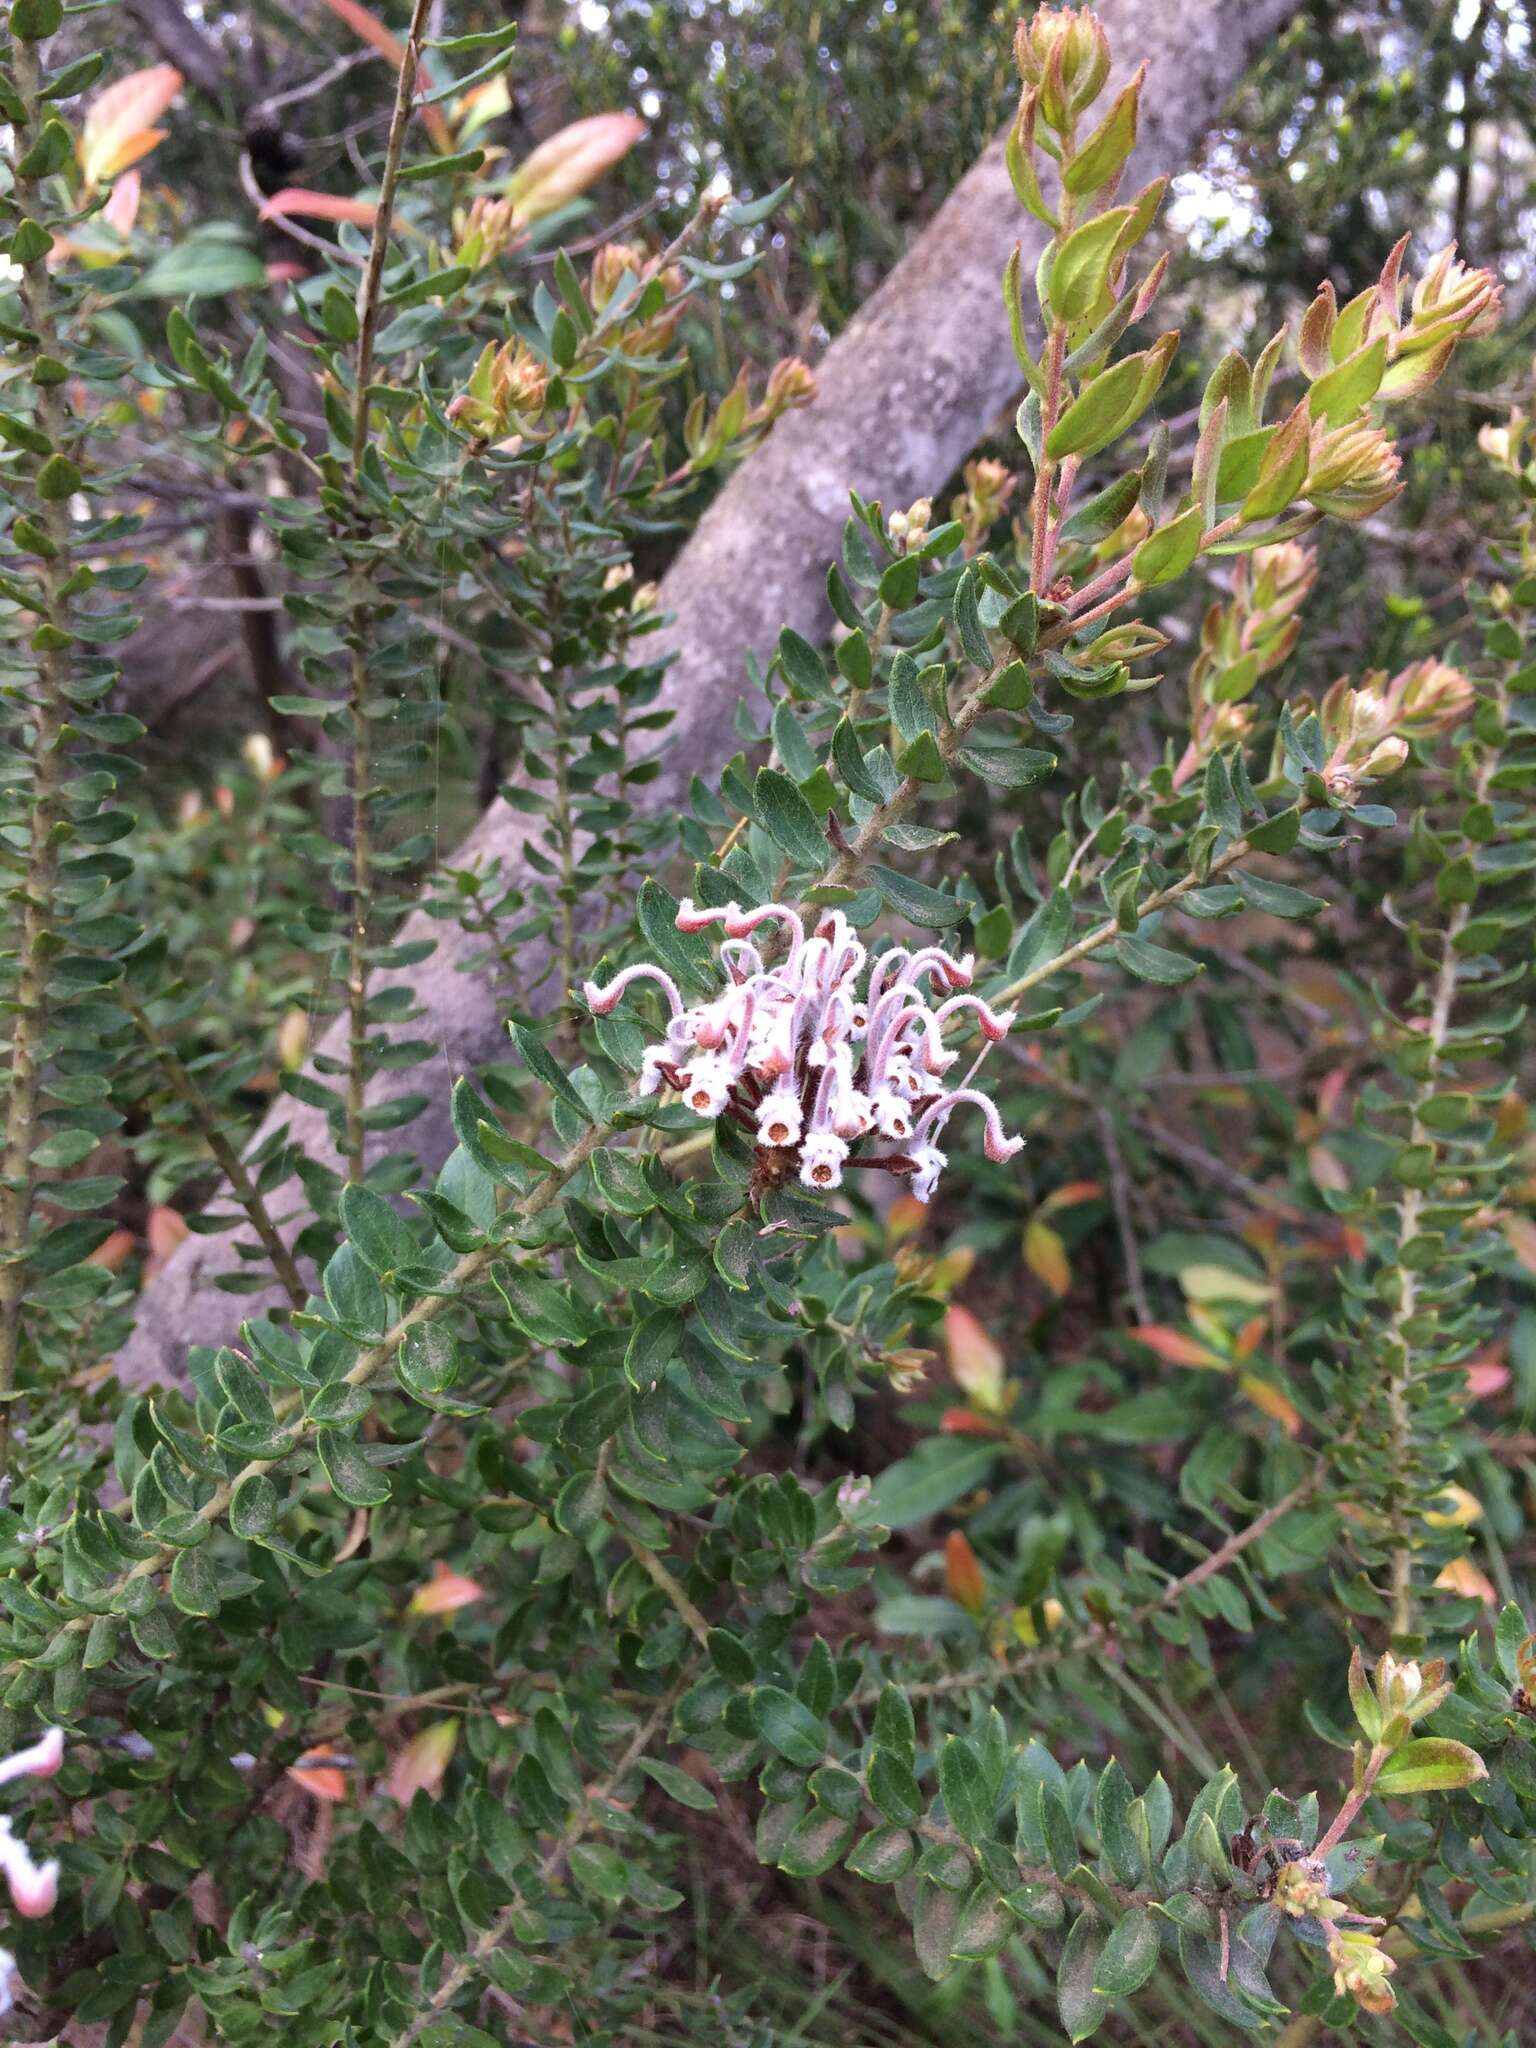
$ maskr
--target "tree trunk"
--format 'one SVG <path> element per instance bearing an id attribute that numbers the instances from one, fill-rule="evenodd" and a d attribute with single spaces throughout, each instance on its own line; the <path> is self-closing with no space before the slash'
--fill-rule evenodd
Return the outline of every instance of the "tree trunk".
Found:
<path id="1" fill-rule="evenodd" d="M 1019 390 L 999 281 L 1005 260 L 1018 239 L 1030 273 L 1045 231 L 1018 207 L 998 138 L 818 366 L 818 402 L 781 420 L 765 445 L 728 482 L 665 578 L 661 600 L 673 623 L 647 646 L 676 649 L 658 701 L 674 715 L 662 744 L 660 773 L 638 798 L 651 812 L 685 808 L 691 774 L 711 775 L 736 748 L 733 720 L 749 650 L 766 664 L 784 623 L 814 639 L 826 631 L 825 574 L 847 516 L 849 487 L 894 509 L 941 486 Z M 1123 77 L 1144 52 L 1150 59 L 1140 139 L 1127 173 L 1126 190 L 1190 162 L 1252 57 L 1292 17 L 1295 0 L 1249 0 L 1239 9 L 1217 0 L 1099 0 Z M 438 1041 L 442 1059 L 425 1079 L 436 1091 L 432 1106 L 409 1128 L 408 1142 L 429 1174 L 454 1146 L 447 1099 L 454 1078 L 506 1053 L 505 1021 L 491 987 L 460 968 L 477 946 L 455 928 L 416 913 L 404 935 L 437 939 L 434 957 L 406 973 L 423 1012 L 400 1030 Z M 137 1329 L 117 1362 L 121 1378 L 137 1387 L 182 1377 L 188 1345 L 228 1343 L 253 1300 L 216 1289 L 215 1278 L 238 1267 L 231 1235 L 189 1238 L 143 1296 Z M 498 799 L 451 858 L 454 866 L 497 857 L 508 880 L 520 874 L 531 821 Z M 312 1156 L 333 1157 L 322 1114 L 286 1099 L 269 1114 L 262 1136 L 283 1122 Z M 422 1087 L 422 1069 L 379 1077 L 374 1099 Z M 274 1215 L 303 1210 L 296 1181 L 271 1200 Z M 530 984 L 546 964 L 541 953 L 527 962 Z"/>

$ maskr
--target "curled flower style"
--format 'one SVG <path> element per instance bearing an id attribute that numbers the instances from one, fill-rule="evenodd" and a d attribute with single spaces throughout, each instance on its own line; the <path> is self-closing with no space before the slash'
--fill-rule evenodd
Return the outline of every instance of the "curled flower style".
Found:
<path id="1" fill-rule="evenodd" d="M 0 1814 L 0 1863 L 16 1912 L 25 1918 L 41 1918 L 51 1910 L 57 1899 L 59 1868 L 57 1861 L 35 1862 L 26 1844 L 14 1834 L 8 1818 Z M 49 1729 L 34 1745 L 0 1759 L 0 1784 L 23 1776 L 46 1777 L 56 1774 L 63 1760 L 64 1740 L 62 1729 Z M 9 2011 L 13 2003 L 11 1985 L 15 1969 L 14 1957 L 0 1948 L 0 2016 Z"/>
<path id="2" fill-rule="evenodd" d="M 609 1015 L 630 987 L 648 981 L 661 991 L 669 1012 L 664 1039 L 644 1052 L 639 1085 L 642 1095 L 670 1086 L 699 1116 L 727 1116 L 752 1133 L 758 1156 L 755 1184 L 760 1193 L 795 1176 L 808 1190 L 833 1191 L 850 1168 L 876 1169 L 907 1177 L 918 1200 L 930 1201 L 947 1160 L 938 1143 L 952 1114 L 968 1105 L 983 1113 L 987 1158 L 1003 1162 L 1023 1147 L 1023 1138 L 1005 1134 L 995 1103 L 974 1085 L 975 1067 L 1013 1024 L 1012 1011 L 996 1011 L 968 989 L 974 965 L 935 946 L 891 949 L 872 958 L 841 911 L 830 911 L 810 932 L 798 912 L 786 905 L 699 907 L 685 899 L 675 916 L 678 929 L 691 934 L 723 926 L 719 955 L 726 983 L 718 996 L 689 1007 L 664 969 L 646 961 L 624 969 L 603 988 L 589 981 L 583 991 L 594 1016 Z M 983 1048 L 961 1086 L 948 1088 L 943 1078 L 959 1056 L 942 1042 L 946 1026 L 960 1018 L 975 1020 Z M 866 1138 L 900 1148 L 855 1155 Z"/>

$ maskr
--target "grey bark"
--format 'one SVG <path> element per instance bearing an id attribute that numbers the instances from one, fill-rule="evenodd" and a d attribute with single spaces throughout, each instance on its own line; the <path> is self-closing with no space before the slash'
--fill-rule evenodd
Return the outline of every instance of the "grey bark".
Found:
<path id="1" fill-rule="evenodd" d="M 1019 391 L 1000 288 L 1001 270 L 1015 242 L 1022 239 L 1028 273 L 1045 234 L 1012 195 L 999 137 L 820 363 L 818 402 L 782 420 L 766 444 L 728 482 L 665 578 L 661 602 L 673 619 L 662 639 L 676 654 L 659 699 L 674 715 L 662 746 L 660 772 L 641 800 L 656 813 L 686 807 L 689 776 L 717 768 L 735 749 L 733 710 L 746 685 L 745 651 L 766 662 L 784 623 L 815 639 L 826 630 L 825 571 L 838 548 L 850 486 L 894 509 L 940 487 Z M 1151 60 L 1140 137 L 1124 189 L 1190 162 L 1253 56 L 1295 13 L 1293 0 L 1099 0 L 1122 78 L 1143 53 Z M 447 1094 L 454 1078 L 506 1053 L 505 1021 L 491 986 L 460 968 L 478 946 L 455 928 L 416 913 L 405 933 L 438 939 L 435 957 L 409 973 L 424 1013 L 404 1029 L 441 1046 L 436 1068 L 380 1077 L 378 1095 L 435 1088 L 433 1107 L 391 1145 L 407 1142 L 430 1174 L 453 1146 Z M 215 1289 L 214 1280 L 237 1265 L 230 1236 L 190 1238 L 144 1294 L 138 1328 L 117 1362 L 121 1378 L 137 1387 L 180 1377 L 188 1345 L 228 1343 L 252 1300 Z M 455 866 L 499 857 L 505 877 L 517 876 L 531 821 L 498 800 L 452 857 Z M 262 1135 L 283 1121 L 314 1156 L 333 1157 L 321 1113 L 287 1101 L 272 1111 Z M 303 1209 L 296 1183 L 272 1202 L 275 1214 Z M 335 1028 L 324 1049 L 342 1050 Z M 530 983 L 545 962 L 529 959 Z"/>

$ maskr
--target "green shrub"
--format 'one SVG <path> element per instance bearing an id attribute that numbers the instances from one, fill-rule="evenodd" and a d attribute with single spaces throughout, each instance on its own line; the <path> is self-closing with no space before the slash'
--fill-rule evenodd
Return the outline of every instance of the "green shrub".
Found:
<path id="1" fill-rule="evenodd" d="M 650 1969 L 685 1895 L 691 1833 L 734 1828 L 829 1927 L 905 1923 L 935 2006 L 1033 2039 L 1148 2023 L 1218 2040 L 1281 2018 L 1441 2043 L 1490 1943 L 1530 1924 L 1532 1649 L 1510 1569 L 1522 1503 L 1492 1472 L 1509 1363 L 1530 1398 L 1532 1256 L 1516 1063 L 1529 947 L 1536 469 L 1523 416 L 1483 441 L 1510 512 L 1457 651 L 1417 619 L 1401 668 L 1306 699 L 1283 688 L 1315 574 L 1306 536 L 1381 513 L 1398 486 L 1390 419 L 1498 312 L 1494 280 L 1439 256 L 1404 286 L 1404 248 L 1342 309 L 1324 286 L 1298 334 L 1217 363 L 1186 447 L 1152 420 L 1179 335 L 1137 339 L 1163 273 L 1136 265 L 1165 183 L 1121 199 L 1140 80 L 1112 95 L 1095 17 L 1044 9 L 1019 30 L 1013 184 L 1050 235 L 1031 292 L 1010 265 L 1028 489 L 1003 465 L 972 465 L 951 515 L 855 502 L 829 588 L 839 627 L 831 656 L 786 630 L 742 746 L 676 819 L 639 813 L 660 672 L 633 553 L 813 388 L 794 360 L 667 425 L 682 309 L 774 208 L 706 196 L 669 247 L 512 261 L 630 131 L 591 130 L 487 185 L 451 123 L 415 147 L 427 0 L 412 9 L 371 218 L 341 224 L 325 268 L 293 286 L 323 420 L 309 441 L 271 378 L 274 335 L 145 291 L 172 253 L 207 298 L 244 289 L 229 250 L 147 248 L 65 121 L 99 62 L 48 69 L 58 0 L 15 0 L 0 81 L 13 142 L 1 469 L 10 1069 L 0 1221 L 5 1687 L 0 1774 L 44 1781 L 0 1851 L 18 1911 L 12 1991 L 46 2028 L 105 2024 L 109 2041 L 772 2040 L 793 2012 L 710 1965 Z M 213 800 L 161 815 L 113 667 L 149 565 L 122 456 L 145 423 L 219 486 L 253 491 L 286 573 L 286 647 L 302 687 L 271 704 L 313 747 L 250 741 Z M 104 1368 L 136 1313 L 124 1216 L 195 1200 L 222 1176 L 252 1313 L 179 1387 L 130 1397 Z M 509 1060 L 453 1084 L 454 1153 L 434 1176 L 412 1150 L 411 1124 L 441 1079 L 396 927 L 421 877 L 509 992 Z M 438 870 L 430 801 L 439 754 L 486 704 L 504 730 L 534 878 Z M 1155 1101 L 1200 1053 L 1249 1125 L 1215 1157 Z M 285 1130 L 243 1150 L 263 1088 L 324 1111 L 340 1165 L 299 1157 Z M 1299 1018 L 1329 1065 L 1306 1121 L 1278 1078 L 1275 1015 Z M 1177 690 L 1153 695 L 1186 591 L 1230 563 Z M 510 30 L 434 43 L 431 69 L 490 84 L 511 58 Z M 1357 1009 L 1342 1022 L 1296 983 L 1306 921 Z M 916 1443 L 894 1458 L 871 1422 L 915 1390 Z M 340 1050 L 301 1062 L 296 1021 L 341 1017 Z M 469 651 L 457 701 L 443 686 L 442 627 Z M 1245 1243 L 1211 1197 L 1235 1186 L 1250 1205 Z M 1113 1278 L 1068 1311 L 1107 1240 Z M 956 1395 L 920 1391 L 941 1342 Z M 1467 1550 L 1481 1512 L 1493 1584 Z M 305 1213 L 273 1209 L 297 1172 Z"/>

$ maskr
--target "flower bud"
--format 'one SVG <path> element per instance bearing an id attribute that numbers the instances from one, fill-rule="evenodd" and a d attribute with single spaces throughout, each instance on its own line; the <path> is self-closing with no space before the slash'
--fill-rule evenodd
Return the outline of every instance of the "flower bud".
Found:
<path id="1" fill-rule="evenodd" d="M 1399 493 L 1400 458 L 1382 429 L 1358 421 L 1330 430 L 1320 422 L 1314 427 L 1305 495 L 1317 509 L 1352 522 L 1368 518 Z"/>
<path id="2" fill-rule="evenodd" d="M 254 733 L 247 736 L 242 745 L 241 751 L 243 760 L 254 777 L 262 783 L 271 781 L 282 771 L 270 739 L 265 733 Z"/>
<path id="3" fill-rule="evenodd" d="M 1002 513 L 1015 489 L 1018 479 L 1001 460 L 983 458 L 966 464 L 963 473 L 965 489 L 952 500 L 950 517 L 964 526 L 966 553 L 974 553 Z"/>
<path id="4" fill-rule="evenodd" d="M 1292 1917 L 1316 1917 L 1321 1913 L 1329 1896 L 1330 1880 L 1326 1862 L 1321 1858 L 1304 1857 L 1282 1863 L 1276 1875 L 1272 1902 L 1280 1911 Z"/>
<path id="5" fill-rule="evenodd" d="M 1519 464 L 1522 443 L 1529 420 L 1524 412 L 1517 408 L 1512 410 L 1507 424 L 1501 426 L 1486 424 L 1479 429 L 1477 439 L 1480 450 L 1498 466 L 1507 470 L 1514 470 Z"/>
<path id="6" fill-rule="evenodd" d="M 1375 1689 L 1385 1719 L 1400 1714 L 1413 1715 L 1420 1706 L 1426 1687 L 1426 1678 L 1432 1687 L 1444 1665 L 1426 1670 L 1413 1660 L 1400 1661 L 1388 1650 L 1383 1653 L 1374 1673 Z"/>
<path id="7" fill-rule="evenodd" d="M 1048 124 L 1060 132 L 1098 96 L 1110 69 L 1110 46 L 1102 24 L 1089 9 L 1046 7 L 1020 23 L 1015 36 L 1015 55 L 1023 84 L 1038 91 L 1040 110 Z"/>
<path id="8" fill-rule="evenodd" d="M 1361 770 L 1364 779 L 1383 779 L 1400 769 L 1407 760 L 1409 751 L 1407 742 L 1399 737 L 1393 737 L 1381 742 L 1366 759 Z"/>
<path id="9" fill-rule="evenodd" d="M 454 255 L 457 262 L 474 269 L 494 260 L 506 250 L 516 235 L 516 223 L 513 206 L 507 198 L 476 197 L 466 212 L 455 219 Z"/>
<path id="10" fill-rule="evenodd" d="M 1473 684 L 1462 671 L 1431 657 L 1411 666 L 1394 679 L 1390 694 L 1398 706 L 1397 727 L 1411 738 L 1427 737 L 1451 729 L 1469 713 L 1476 698 Z"/>
<path id="11" fill-rule="evenodd" d="M 642 250 L 629 243 L 605 243 L 594 253 L 589 274 L 589 295 L 594 310 L 601 312 L 613 297 L 625 275 L 638 279 L 644 268 L 646 259 Z"/>
<path id="12" fill-rule="evenodd" d="M 547 372 L 521 339 L 504 343 L 499 349 L 488 342 L 477 362 L 466 388 L 452 399 L 446 409 L 448 419 L 461 422 L 476 440 L 489 441 L 507 435 L 519 419 L 532 420 L 542 411 L 547 389 Z"/>
<path id="13" fill-rule="evenodd" d="M 806 406 L 813 402 L 818 392 L 817 380 L 808 365 L 798 357 L 788 357 L 777 362 L 770 371 L 761 412 L 771 422 L 787 410 Z"/>
<path id="14" fill-rule="evenodd" d="M 857 1513 L 872 1492 L 872 1481 L 867 1477 L 849 1474 L 840 1481 L 836 1495 L 836 1502 L 840 1516 L 846 1521 Z"/>

